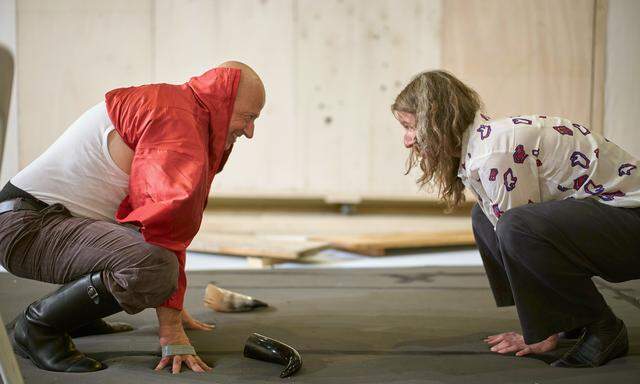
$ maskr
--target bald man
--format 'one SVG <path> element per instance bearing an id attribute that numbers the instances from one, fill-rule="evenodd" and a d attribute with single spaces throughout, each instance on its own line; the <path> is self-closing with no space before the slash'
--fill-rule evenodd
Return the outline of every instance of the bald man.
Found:
<path id="1" fill-rule="evenodd" d="M 227 62 L 181 85 L 157 84 L 117 89 L 107 93 L 104 101 L 84 113 L 39 157 L 11 179 L 0 192 L 0 264 L 15 276 L 63 285 L 57 291 L 30 304 L 13 322 L 12 339 L 15 351 L 42 369 L 66 372 L 90 372 L 104 369 L 105 365 L 77 350 L 70 337 L 127 331 L 133 329 L 125 324 L 109 324 L 101 318 L 123 311 L 133 315 L 147 308 L 156 308 L 162 357 L 155 369 L 170 367 L 173 373 L 179 373 L 183 362 L 193 371 L 202 372 L 212 369 L 196 355 L 184 329 L 211 330 L 212 326 L 193 319 L 183 308 L 186 279 L 184 269 L 186 249 L 199 228 L 213 178 L 222 169 L 238 137 L 253 137 L 254 125 L 265 103 L 265 91 L 259 76 L 247 65 L 237 62 Z"/>

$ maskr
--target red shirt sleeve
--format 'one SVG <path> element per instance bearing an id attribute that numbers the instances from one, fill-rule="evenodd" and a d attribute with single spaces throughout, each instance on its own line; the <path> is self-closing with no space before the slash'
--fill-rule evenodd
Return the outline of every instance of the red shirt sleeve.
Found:
<path id="1" fill-rule="evenodd" d="M 186 288 L 187 282 L 185 270 L 186 250 L 181 252 L 176 252 L 179 264 L 179 272 L 177 288 L 172 294 L 161 306 L 172 308 L 181 311 L 183 307 L 184 299 Z"/>
<path id="2" fill-rule="evenodd" d="M 124 199 L 116 213 L 117 221 L 123 223 L 134 223 L 139 226 L 145 241 L 168 249 L 175 252 L 179 265 L 178 288 L 163 305 L 169 307 L 181 310 L 186 288 L 185 261 L 186 249 L 199 229 L 208 192 L 208 166 L 206 142 L 201 136 L 202 132 L 197 131 L 198 126 L 189 113 L 177 111 L 170 111 L 153 119 L 151 125 L 147 127 L 135 150 L 129 184 L 129 195 Z"/>

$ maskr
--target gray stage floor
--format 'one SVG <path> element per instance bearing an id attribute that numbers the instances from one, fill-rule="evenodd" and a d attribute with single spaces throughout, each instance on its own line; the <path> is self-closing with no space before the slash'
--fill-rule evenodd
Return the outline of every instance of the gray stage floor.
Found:
<path id="1" fill-rule="evenodd" d="M 554 359 L 554 355 L 527 357 L 502 356 L 490 352 L 482 340 L 486 335 L 520 329 L 514 308 L 496 309 L 481 268 L 434 268 L 347 270 L 290 270 L 190 272 L 186 306 L 197 319 L 216 323 L 217 327 L 213 332 L 190 331 L 189 336 L 202 357 L 215 365 L 214 372 L 203 374 L 185 372 L 177 376 L 152 370 L 158 360 L 155 313 L 150 309 L 135 316 L 120 314 L 111 318 L 134 324 L 138 329 L 127 334 L 98 336 L 75 339 L 79 349 L 107 363 L 110 368 L 93 374 L 63 374 L 38 370 L 29 361 L 17 358 L 27 383 L 237 383 L 492 383 L 640 383 L 640 281 L 621 284 L 598 283 L 608 302 L 628 326 L 631 343 L 630 355 L 597 369 L 576 370 L 551 368 L 546 364 Z M 279 379 L 280 366 L 242 358 L 244 340 L 252 332 L 258 332 L 284 341 L 298 348 L 304 358 L 304 367 L 294 378 Z M 243 314 L 219 314 L 204 308 L 200 302 L 208 281 L 216 281 L 219 286 L 246 293 L 269 302 L 275 309 Z M 0 312 L 7 322 L 31 301 L 55 287 L 51 285 L 20 279 L 3 272 L 0 276 Z"/>

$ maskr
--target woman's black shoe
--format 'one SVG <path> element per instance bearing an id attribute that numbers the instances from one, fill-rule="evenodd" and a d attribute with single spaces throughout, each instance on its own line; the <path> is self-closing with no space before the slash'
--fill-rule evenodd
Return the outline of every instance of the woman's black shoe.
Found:
<path id="1" fill-rule="evenodd" d="M 613 359 L 626 355 L 629 351 L 627 330 L 624 322 L 611 314 L 613 318 L 609 316 L 586 327 L 584 332 L 580 338 L 574 346 L 558 360 L 550 365 L 556 367 L 575 368 L 579 368 L 596 367 L 604 364 Z"/>

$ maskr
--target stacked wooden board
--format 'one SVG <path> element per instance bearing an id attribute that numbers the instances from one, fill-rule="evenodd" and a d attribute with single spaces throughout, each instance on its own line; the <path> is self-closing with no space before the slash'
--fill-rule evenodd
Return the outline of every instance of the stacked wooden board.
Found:
<path id="1" fill-rule="evenodd" d="M 409 249 L 450 246 L 459 245 L 471 245 L 475 244 L 472 232 L 463 230 L 457 231 L 450 231 L 417 232 L 401 233 L 375 234 L 352 235 L 322 236 L 311 238 L 318 241 L 326 241 L 331 247 L 344 250 L 371 256 L 383 256 L 392 250 Z"/>
<path id="2" fill-rule="evenodd" d="M 314 212 L 282 212 L 234 210 L 214 210 L 206 212 L 201 229 L 189 248 L 191 251 L 243 256 L 248 257 L 250 265 L 259 266 L 266 266 L 279 262 L 297 261 L 313 255 L 329 247 L 372 256 L 381 256 L 395 250 L 433 247 L 474 245 L 470 219 L 467 215 L 450 215 L 386 214 L 342 215 L 338 213 Z"/>
<path id="3" fill-rule="evenodd" d="M 257 267 L 266 267 L 279 262 L 294 261 L 304 257 L 313 255 L 330 246 L 327 242 L 306 240 L 306 238 L 295 237 L 291 238 L 280 236 L 258 235 L 219 233 L 206 233 L 201 231 L 190 245 L 189 250 L 199 252 L 243 256 L 247 257 L 250 265 Z"/>

